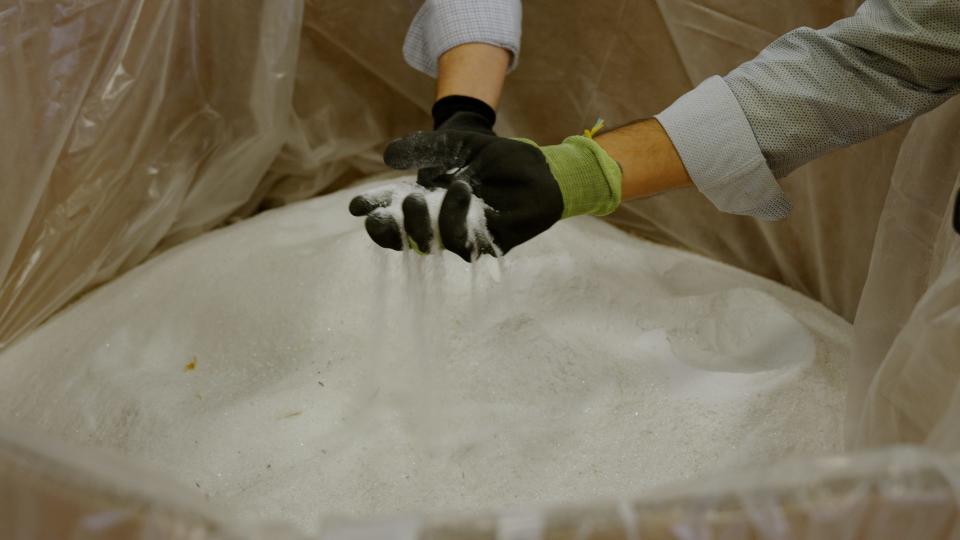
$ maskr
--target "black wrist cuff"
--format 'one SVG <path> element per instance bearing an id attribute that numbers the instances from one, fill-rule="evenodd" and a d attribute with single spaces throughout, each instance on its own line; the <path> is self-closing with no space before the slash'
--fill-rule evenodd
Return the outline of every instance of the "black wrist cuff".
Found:
<path id="1" fill-rule="evenodd" d="M 471 112 L 479 115 L 488 123 L 487 127 L 491 130 L 496 120 L 496 113 L 494 109 L 484 102 L 478 99 L 471 97 L 459 95 L 450 95 L 442 98 L 435 102 L 432 108 L 432 115 L 434 122 L 434 128 L 435 130 L 457 112 Z"/>

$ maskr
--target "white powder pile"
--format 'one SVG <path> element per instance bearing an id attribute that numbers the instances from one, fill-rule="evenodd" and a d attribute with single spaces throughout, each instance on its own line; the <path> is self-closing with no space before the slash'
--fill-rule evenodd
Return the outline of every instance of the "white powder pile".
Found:
<path id="1" fill-rule="evenodd" d="M 355 189 L 275 210 L 191 241 L 160 256 L 86 296 L 0 356 L 0 417 L 134 457 L 243 516 L 285 519 L 314 530 L 322 516 L 361 516 L 423 511 L 440 512 L 633 495 L 649 487 L 729 467 L 758 465 L 789 455 L 813 455 L 838 450 L 850 327 L 819 305 L 779 285 L 693 255 L 637 240 L 591 217 L 565 221 L 504 257 L 504 267 L 488 257 L 471 266 L 450 254 L 426 257 L 377 249 L 345 208 Z"/>

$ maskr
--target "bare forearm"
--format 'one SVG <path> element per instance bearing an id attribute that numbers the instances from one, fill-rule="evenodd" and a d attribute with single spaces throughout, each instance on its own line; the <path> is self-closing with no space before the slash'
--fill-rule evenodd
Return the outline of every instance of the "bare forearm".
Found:
<path id="1" fill-rule="evenodd" d="M 647 119 L 632 123 L 597 136 L 595 141 L 622 167 L 622 200 L 646 197 L 668 190 L 693 185 L 691 180 L 671 140 L 656 119 Z"/>
<path id="2" fill-rule="evenodd" d="M 507 50 L 491 45 L 480 43 L 469 43 L 452 48 L 439 57 L 436 90 L 436 100 L 451 95 L 461 95 L 476 98 L 497 109 L 504 81 L 510 61 L 510 54 Z"/>

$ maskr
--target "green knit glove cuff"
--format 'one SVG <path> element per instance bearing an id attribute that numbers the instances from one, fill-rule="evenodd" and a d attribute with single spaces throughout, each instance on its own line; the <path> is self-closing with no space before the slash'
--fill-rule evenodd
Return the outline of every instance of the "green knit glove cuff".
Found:
<path id="1" fill-rule="evenodd" d="M 621 167 L 593 139 L 580 135 L 567 137 L 560 145 L 538 147 L 544 155 L 552 174 L 558 183 L 563 198 L 564 208 L 561 219 L 581 215 L 605 216 L 611 213 L 620 205 L 622 176 Z M 532 141 L 525 139 L 516 139 L 527 143 L 537 145 Z"/>

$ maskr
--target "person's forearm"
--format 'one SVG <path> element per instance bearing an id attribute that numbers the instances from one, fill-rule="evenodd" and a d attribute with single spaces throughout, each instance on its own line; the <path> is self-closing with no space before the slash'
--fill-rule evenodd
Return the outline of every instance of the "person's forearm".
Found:
<path id="1" fill-rule="evenodd" d="M 821 30 L 798 28 L 778 38 L 756 57 L 728 73 L 723 79 L 738 101 L 769 167 L 777 178 L 826 153 L 873 137 L 940 105 L 960 90 L 960 11 L 956 3 L 901 0 L 867 0 L 862 3 L 856 14 Z"/>
<path id="2" fill-rule="evenodd" d="M 645 119 L 598 135 L 594 140 L 622 167 L 622 200 L 646 197 L 668 190 L 693 185 L 691 180 L 672 142 L 656 119 Z"/>
<path id="3" fill-rule="evenodd" d="M 476 98 L 496 109 L 499 102 L 503 84 L 511 58 L 509 51 L 496 46 L 480 43 L 468 43 L 450 49 L 439 57 L 436 88 L 436 100 L 451 95 L 461 95 Z"/>

